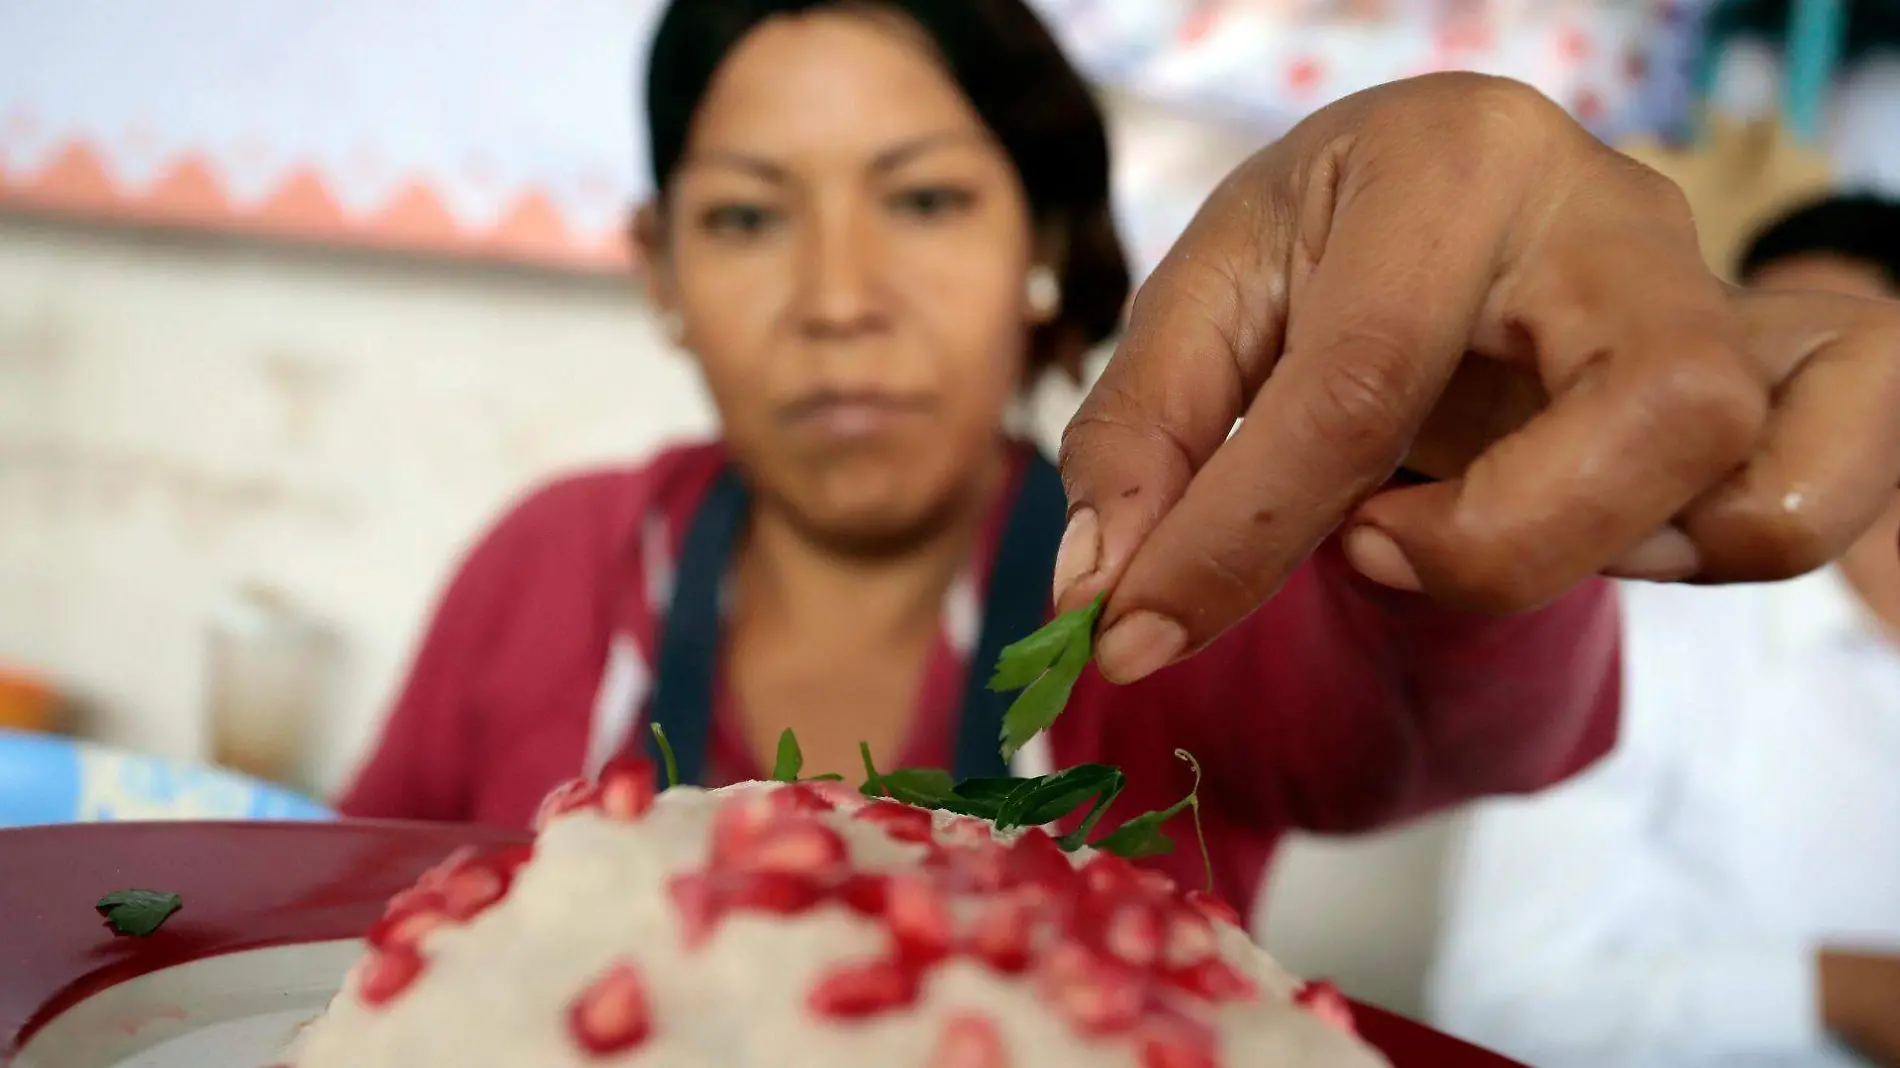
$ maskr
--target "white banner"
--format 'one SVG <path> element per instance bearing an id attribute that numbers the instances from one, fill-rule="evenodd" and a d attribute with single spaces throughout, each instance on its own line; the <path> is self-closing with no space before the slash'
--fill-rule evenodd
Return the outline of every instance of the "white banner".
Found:
<path id="1" fill-rule="evenodd" d="M 150 222 L 241 228 L 300 238 L 381 245 L 591 269 L 620 267 L 623 212 L 647 185 L 636 71 L 658 0 L 322 0 L 0 0 L 0 204 Z M 1142 110 L 1117 130 L 1121 201 L 1139 266 L 1154 261 L 1241 142 L 1263 143 L 1319 104 L 1379 82 L 1441 68 L 1483 69 L 1528 80 L 1606 131 L 1633 124 L 1640 108 L 1655 3 L 1504 0 L 1034 0 L 1088 71 L 1112 89 L 1186 116 L 1223 116 L 1225 125 L 1200 125 Z"/>

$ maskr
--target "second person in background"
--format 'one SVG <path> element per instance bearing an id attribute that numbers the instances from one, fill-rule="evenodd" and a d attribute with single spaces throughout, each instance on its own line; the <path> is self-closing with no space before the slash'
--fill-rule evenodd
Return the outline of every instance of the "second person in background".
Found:
<path id="1" fill-rule="evenodd" d="M 1900 494 L 1889 493 L 1885 515 L 1834 566 L 1791 582 L 1712 588 L 1642 584 L 1623 590 L 1627 643 L 1624 725 L 1618 751 L 1586 776 L 1534 798 L 1479 805 L 1447 888 L 1450 910 L 1432 995 L 1440 1024 L 1543 1068 L 1842 1068 L 1862 1064 L 1900 1068 L 1900 557 Z M 1900 297 L 1900 202 L 1845 195 L 1807 205 L 1762 230 L 1745 253 L 1738 273 L 1762 294 L 1825 292 L 1880 299 Z"/>

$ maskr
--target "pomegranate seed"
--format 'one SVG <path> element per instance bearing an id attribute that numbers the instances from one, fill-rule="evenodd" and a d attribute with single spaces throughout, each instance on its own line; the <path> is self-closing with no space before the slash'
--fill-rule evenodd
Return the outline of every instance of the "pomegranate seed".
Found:
<path id="1" fill-rule="evenodd" d="M 384 918 L 421 911 L 445 911 L 447 907 L 446 897 L 438 890 L 417 887 L 400 892 L 391 898 L 384 909 Z"/>
<path id="2" fill-rule="evenodd" d="M 1013 886 L 1026 884 L 1060 888 L 1071 884 L 1076 878 L 1075 869 L 1054 839 L 1045 831 L 1038 827 L 1026 829 L 1008 848 L 1006 872 L 1007 884 Z"/>
<path id="3" fill-rule="evenodd" d="M 644 1043 L 652 1031 L 651 1011 L 645 986 L 639 974 L 629 963 L 615 965 L 593 982 L 571 1005 L 568 1013 L 569 1029 L 577 1044 L 590 1054 L 603 1057 L 624 1053 Z"/>
<path id="4" fill-rule="evenodd" d="M 726 863 L 748 850 L 760 840 L 767 828 L 780 818 L 768 792 L 748 791 L 725 802 L 715 816 L 712 829 L 712 852 L 715 865 Z"/>
<path id="5" fill-rule="evenodd" d="M 724 908 L 760 911 L 784 915 L 792 915 L 804 912 L 817 905 L 824 895 L 824 888 L 811 877 L 796 873 L 769 870 L 746 873 L 732 878 L 719 888 L 718 900 Z"/>
<path id="6" fill-rule="evenodd" d="M 1007 847 L 993 841 L 973 846 L 958 847 L 935 854 L 926 861 L 926 869 L 942 870 L 944 887 L 955 892 L 987 894 L 1002 890 L 1009 885 L 1009 855 Z"/>
<path id="7" fill-rule="evenodd" d="M 1064 944 L 1051 953 L 1039 978 L 1045 994 L 1077 1029 L 1088 1035 L 1108 1034 L 1133 1027 L 1141 1018 L 1146 992 L 1139 976 L 1124 967 L 1094 957 L 1078 945 Z"/>
<path id="8" fill-rule="evenodd" d="M 929 1068 L 1008 1068 L 1009 1060 L 1001 1035 L 993 1022 L 988 1018 L 972 1014 L 962 1014 L 948 1019 L 929 1064 Z"/>
<path id="9" fill-rule="evenodd" d="M 970 847 L 984 847 L 998 845 L 990 824 L 985 821 L 965 816 L 956 816 L 949 819 L 940 834 L 945 841 L 952 845 Z"/>
<path id="10" fill-rule="evenodd" d="M 1211 921 L 1222 922 L 1241 927 L 1241 919 L 1238 913 L 1224 901 L 1205 891 L 1193 890 L 1184 895 L 1186 903 L 1199 911 Z"/>
<path id="11" fill-rule="evenodd" d="M 1172 877 L 1161 871 L 1144 868 L 1136 868 L 1136 885 L 1151 896 L 1170 899 L 1176 896 L 1179 888 Z"/>
<path id="12" fill-rule="evenodd" d="M 368 932 L 367 940 L 372 947 L 379 949 L 396 948 L 417 949 L 425 936 L 434 930 L 450 925 L 452 920 L 446 913 L 432 909 L 412 909 L 380 919 Z"/>
<path id="13" fill-rule="evenodd" d="M 1212 1043 L 1205 1043 L 1175 1034 L 1145 1036 L 1141 1043 L 1140 1052 L 1141 1068 L 1220 1068 L 1217 1050 Z"/>
<path id="14" fill-rule="evenodd" d="M 769 828 L 734 862 L 745 871 L 777 871 L 809 876 L 830 876 L 848 859 L 846 846 L 838 834 L 830 828 L 814 820 L 788 820 Z"/>
<path id="15" fill-rule="evenodd" d="M 859 1018 L 910 1005 L 917 996 L 917 977 L 914 971 L 895 961 L 880 959 L 835 967 L 821 979 L 809 996 L 810 1008 L 820 1016 L 838 1019 Z"/>
<path id="16" fill-rule="evenodd" d="M 1104 944 L 1108 951 L 1121 960 L 1138 968 L 1145 968 L 1155 963 L 1161 954 L 1163 942 L 1163 919 L 1159 910 L 1146 902 L 1124 902 L 1112 912 L 1105 927 Z"/>
<path id="17" fill-rule="evenodd" d="M 594 784 L 584 779 L 575 779 L 562 784 L 549 793 L 539 806 L 533 822 L 534 829 L 538 831 L 555 819 L 583 809 L 598 808 L 601 793 Z"/>
<path id="18" fill-rule="evenodd" d="M 503 876 L 494 870 L 485 867 L 471 866 L 450 876 L 444 884 L 441 892 L 445 902 L 445 910 L 449 917 L 457 921 L 467 921 L 500 900 L 506 892 L 507 884 Z"/>
<path id="19" fill-rule="evenodd" d="M 534 846 L 531 841 L 517 844 L 499 847 L 492 851 L 486 858 L 486 862 L 499 869 L 511 873 L 524 865 L 533 858 Z"/>
<path id="20" fill-rule="evenodd" d="M 1215 957 L 1181 968 L 1169 969 L 1166 978 L 1181 990 L 1211 1001 L 1227 1001 L 1255 998 L 1259 991 L 1252 980 L 1235 969 L 1224 960 Z"/>
<path id="21" fill-rule="evenodd" d="M 1348 1034 L 1356 1034 L 1356 1027 L 1350 1003 L 1339 989 L 1331 982 L 1320 980 L 1306 983 L 1295 993 L 1294 1002 L 1322 1021 Z"/>
<path id="22" fill-rule="evenodd" d="M 1197 963 L 1218 953 L 1218 940 L 1211 921 L 1199 911 L 1182 908 L 1169 917 L 1163 958 L 1169 966 L 1179 968 Z"/>
<path id="23" fill-rule="evenodd" d="M 857 873 L 846 878 L 838 890 L 838 897 L 854 912 L 867 917 L 881 917 L 887 910 L 889 877 L 881 875 Z"/>
<path id="24" fill-rule="evenodd" d="M 933 963 L 947 954 L 951 940 L 951 916 L 935 887 L 922 879 L 900 876 L 889 879 L 887 886 L 885 920 L 904 960 L 919 964 Z"/>
<path id="25" fill-rule="evenodd" d="M 691 947 L 703 944 L 717 921 L 719 913 L 718 903 L 709 878 L 701 873 L 677 875 L 668 882 L 668 892 L 680 917 L 684 945 Z"/>
<path id="26" fill-rule="evenodd" d="M 418 890 L 439 890 L 454 875 L 475 863 L 478 858 L 477 850 L 471 846 L 462 846 L 424 873 L 415 884 Z"/>
<path id="27" fill-rule="evenodd" d="M 782 786 L 772 792 L 771 796 L 773 808 L 781 814 L 815 814 L 833 811 L 837 807 L 833 800 L 808 783 L 795 783 Z"/>
<path id="28" fill-rule="evenodd" d="M 644 760 L 610 763 L 601 773 L 598 789 L 601 809 L 610 818 L 625 821 L 631 821 L 643 815 L 652 807 L 657 789 L 656 773 L 652 765 Z"/>
<path id="29" fill-rule="evenodd" d="M 986 904 L 975 920 L 968 947 L 971 954 L 998 971 L 1008 974 L 1020 973 L 1028 966 L 1034 927 L 1033 905 L 1021 899 L 1000 898 Z"/>
<path id="30" fill-rule="evenodd" d="M 874 801 L 854 813 L 854 818 L 880 826 L 888 836 L 899 841 L 919 843 L 932 841 L 934 837 L 933 819 L 929 811 L 890 801 Z"/>
<path id="31" fill-rule="evenodd" d="M 1219 1037 L 1210 1023 L 1166 1005 L 1156 1005 L 1142 1024 L 1138 1039 L 1142 1068 L 1219 1068 Z"/>
<path id="32" fill-rule="evenodd" d="M 423 973 L 424 959 L 415 948 L 404 946 L 390 946 L 372 950 L 361 965 L 358 978 L 358 996 L 366 1006 L 373 1008 L 387 1004 L 410 986 Z"/>
<path id="33" fill-rule="evenodd" d="M 853 813 L 870 803 L 870 799 L 865 796 L 857 789 L 842 782 L 825 780 L 801 784 L 831 803 L 836 810 Z"/>
<path id="34" fill-rule="evenodd" d="M 1139 872 L 1130 862 L 1116 855 L 1105 853 L 1098 853 L 1090 859 L 1083 869 L 1084 880 L 1089 890 L 1095 893 L 1124 893 L 1136 884 Z"/>

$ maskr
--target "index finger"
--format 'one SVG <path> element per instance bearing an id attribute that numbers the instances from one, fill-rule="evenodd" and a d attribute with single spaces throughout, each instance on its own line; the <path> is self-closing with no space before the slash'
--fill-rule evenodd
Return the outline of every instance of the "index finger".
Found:
<path id="1" fill-rule="evenodd" d="M 1209 642 L 1264 602 L 1356 505 L 1391 476 L 1459 361 L 1499 266 L 1505 225 L 1468 214 L 1469 194 L 1432 203 L 1430 177 L 1412 169 L 1403 183 L 1381 181 L 1375 160 L 1371 165 L 1347 172 L 1317 236 L 1292 239 L 1287 275 L 1293 290 L 1283 352 L 1257 393 L 1238 432 L 1214 451 L 1179 500 L 1135 551 L 1108 604 L 1099 660 L 1111 678 L 1137 678 Z M 1161 354 L 1142 349 L 1136 359 L 1161 360 Z"/>

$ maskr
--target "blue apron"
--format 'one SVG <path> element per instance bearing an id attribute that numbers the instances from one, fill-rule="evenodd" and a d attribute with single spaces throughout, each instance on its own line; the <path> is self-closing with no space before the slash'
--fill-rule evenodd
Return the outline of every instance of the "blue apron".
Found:
<path id="1" fill-rule="evenodd" d="M 729 466 L 718 476 L 690 522 L 674 580 L 673 593 L 660 636 L 655 685 L 647 719 L 663 729 L 674 752 L 682 783 L 705 784 L 720 647 L 722 584 L 744 530 L 751 495 L 736 470 Z M 978 644 L 969 661 L 958 718 L 952 773 L 960 778 L 1003 776 L 1010 772 L 999 751 L 1003 715 L 1015 695 L 989 691 L 987 681 L 1003 647 L 1043 627 L 1049 617 L 1049 597 L 1056 556 L 1066 522 L 1066 494 L 1053 464 L 1032 450 L 1008 517 L 991 570 Z M 650 731 L 642 731 L 640 742 L 656 762 L 659 752 Z"/>

